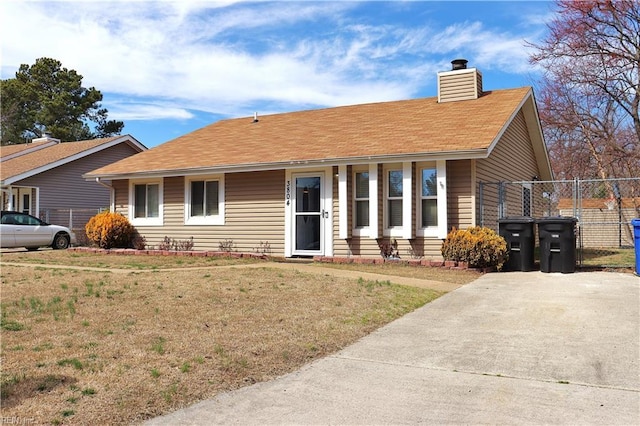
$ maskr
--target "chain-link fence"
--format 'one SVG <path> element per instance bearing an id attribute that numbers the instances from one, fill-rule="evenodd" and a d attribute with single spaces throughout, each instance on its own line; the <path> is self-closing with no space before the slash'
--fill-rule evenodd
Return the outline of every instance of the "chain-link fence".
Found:
<path id="1" fill-rule="evenodd" d="M 582 266 L 609 266 L 632 267 L 634 263 L 633 234 L 632 219 L 640 217 L 640 177 L 626 179 L 603 179 L 552 181 L 486 182 L 479 183 L 479 201 L 478 211 L 479 225 L 498 230 L 498 220 L 507 217 L 524 216 L 537 218 L 561 216 L 574 217 L 578 219 L 577 234 L 578 263 Z"/>
<path id="2" fill-rule="evenodd" d="M 102 209 L 41 209 L 39 217 L 43 220 L 49 223 L 58 225 L 65 226 L 72 230 L 76 235 L 77 240 L 79 245 L 86 245 L 86 240 L 85 225 L 91 218 L 102 211 Z"/>

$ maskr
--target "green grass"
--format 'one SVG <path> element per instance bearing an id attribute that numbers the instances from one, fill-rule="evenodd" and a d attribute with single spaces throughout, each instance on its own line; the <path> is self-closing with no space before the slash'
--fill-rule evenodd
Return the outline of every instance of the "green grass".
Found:
<path id="1" fill-rule="evenodd" d="M 60 366 L 68 366 L 68 365 L 72 366 L 76 369 L 78 370 L 82 370 L 83 369 L 83 365 L 81 361 L 76 358 L 67 358 L 59 361 L 56 363 Z"/>
<path id="2" fill-rule="evenodd" d="M 577 254 L 582 256 L 583 265 L 593 266 L 620 267 L 633 267 L 635 264 L 635 250 L 632 248 L 585 248 Z"/>
<path id="3" fill-rule="evenodd" d="M 164 345 L 166 341 L 163 337 L 159 337 L 155 339 L 154 340 L 151 347 L 152 351 L 157 353 L 161 355 L 165 353 L 165 350 Z"/>

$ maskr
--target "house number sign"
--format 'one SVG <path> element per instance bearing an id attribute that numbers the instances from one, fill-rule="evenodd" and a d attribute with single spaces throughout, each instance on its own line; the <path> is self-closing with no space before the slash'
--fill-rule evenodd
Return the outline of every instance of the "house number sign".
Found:
<path id="1" fill-rule="evenodd" d="M 286 205 L 288 206 L 290 205 L 291 195 L 291 181 L 287 180 L 286 185 L 286 193 L 285 197 L 286 201 Z"/>

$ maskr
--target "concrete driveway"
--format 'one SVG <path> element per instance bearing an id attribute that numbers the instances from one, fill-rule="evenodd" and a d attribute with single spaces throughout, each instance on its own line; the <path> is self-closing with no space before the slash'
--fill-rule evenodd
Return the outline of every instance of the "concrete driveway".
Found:
<path id="1" fill-rule="evenodd" d="M 310 364 L 298 371 L 271 381 L 250 386 L 149 421 L 148 425 L 275 424 L 552 424 L 640 425 L 640 278 L 629 274 L 605 272 L 584 272 L 569 274 L 529 272 L 487 274 L 375 332 L 336 354 Z"/>

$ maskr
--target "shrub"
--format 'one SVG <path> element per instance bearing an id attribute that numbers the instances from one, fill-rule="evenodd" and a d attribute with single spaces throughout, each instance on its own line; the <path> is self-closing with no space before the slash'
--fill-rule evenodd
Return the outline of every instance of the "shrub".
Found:
<path id="1" fill-rule="evenodd" d="M 400 257 L 398 249 L 397 240 L 393 239 L 394 240 L 382 240 L 378 242 L 379 247 L 381 256 L 385 259 L 399 259 Z"/>
<path id="2" fill-rule="evenodd" d="M 193 237 L 190 237 L 190 239 L 184 240 L 178 240 L 165 236 L 163 240 L 159 245 L 159 250 L 168 251 L 172 250 L 177 251 L 189 251 L 193 249 L 194 245 Z"/>
<path id="3" fill-rule="evenodd" d="M 234 251 L 235 244 L 232 239 L 226 239 L 228 240 L 223 240 L 219 242 L 219 250 L 225 252 L 230 252 Z"/>
<path id="4" fill-rule="evenodd" d="M 507 245 L 505 239 L 489 228 L 481 227 L 473 227 L 466 230 L 458 230 L 454 228 L 447 236 L 442 245 L 441 250 L 444 259 L 452 261 L 466 262 L 473 267 L 494 267 L 501 269 L 508 256 Z"/>
<path id="5" fill-rule="evenodd" d="M 85 226 L 85 231 L 89 241 L 101 248 L 107 249 L 114 248 L 127 248 L 131 247 L 132 240 L 137 233 L 126 217 L 119 213 L 105 211 L 92 217 Z"/>

